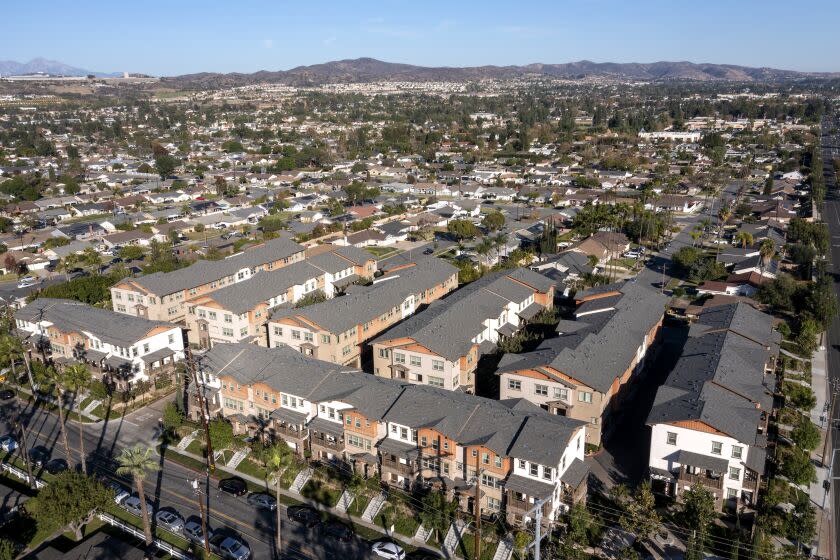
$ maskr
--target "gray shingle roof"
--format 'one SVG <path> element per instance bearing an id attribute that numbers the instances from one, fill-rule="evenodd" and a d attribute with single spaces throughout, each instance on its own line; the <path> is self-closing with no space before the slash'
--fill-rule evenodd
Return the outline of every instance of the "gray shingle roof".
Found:
<path id="1" fill-rule="evenodd" d="M 422 260 L 415 266 L 400 270 L 369 287 L 359 287 L 343 296 L 337 297 L 325 302 L 298 309 L 277 309 L 272 316 L 272 320 L 297 316 L 305 318 L 332 333 L 343 333 L 355 326 L 371 320 L 400 305 L 410 294 L 419 294 L 441 283 L 456 273 L 457 269 L 445 261 L 438 259 Z"/>
<path id="2" fill-rule="evenodd" d="M 187 267 L 170 272 L 159 272 L 131 279 L 131 281 L 143 287 L 151 293 L 162 296 L 199 286 L 234 274 L 244 268 L 252 268 L 273 261 L 285 258 L 304 250 L 302 246 L 288 239 L 276 238 L 262 245 L 249 250 L 218 261 L 201 260 Z"/>
<path id="3" fill-rule="evenodd" d="M 314 401 L 339 400 L 352 405 L 369 418 L 394 422 L 414 428 L 429 427 L 464 445 L 483 445 L 498 453 L 548 465 L 554 465 L 558 463 L 572 435 L 584 424 L 572 419 L 550 414 L 536 407 L 523 404 L 520 399 L 499 401 L 397 380 L 385 379 L 345 367 L 307 357 L 288 347 L 265 348 L 249 344 L 216 344 L 199 359 L 204 371 L 217 376 L 229 375 L 242 385 L 261 381 L 276 390 Z"/>
<path id="4" fill-rule="evenodd" d="M 30 322 L 36 322 L 41 318 L 52 323 L 63 332 L 87 332 L 104 342 L 122 347 L 130 347 L 156 327 L 163 326 L 171 328 L 178 326 L 173 324 L 145 319 L 91 306 L 72 300 L 45 298 L 39 298 L 15 312 L 15 318 Z"/>

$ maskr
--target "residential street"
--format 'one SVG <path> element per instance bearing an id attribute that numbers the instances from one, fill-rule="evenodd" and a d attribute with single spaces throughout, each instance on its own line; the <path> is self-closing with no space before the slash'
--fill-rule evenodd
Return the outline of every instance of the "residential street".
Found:
<path id="1" fill-rule="evenodd" d="M 252 558 L 275 558 L 275 513 L 262 510 L 257 510 L 246 502 L 244 497 L 236 498 L 218 491 L 216 478 L 211 478 L 209 488 L 205 490 L 209 513 L 209 526 L 214 530 L 222 528 L 233 529 L 243 537 L 253 552 Z M 134 423 L 137 413 L 134 420 L 130 414 L 126 420 L 84 425 L 85 450 L 89 459 L 88 468 L 130 486 L 130 481 L 114 475 L 115 463 L 106 457 L 118 454 L 120 449 L 137 441 L 149 443 L 148 438 L 141 438 L 141 434 L 153 435 L 148 425 Z M 146 491 L 156 509 L 165 507 L 174 508 L 186 518 L 198 514 L 198 506 L 190 483 L 196 476 L 195 472 L 179 464 L 161 459 L 161 470 L 148 476 L 146 482 Z M 284 551 L 294 557 L 361 559 L 371 557 L 366 542 L 358 539 L 345 544 L 323 538 L 317 531 L 311 531 L 289 521 L 283 513 L 283 535 Z M 30 447 L 39 444 L 44 445 L 52 451 L 54 457 L 64 457 L 64 451 L 60 435 L 57 415 L 40 410 L 27 409 L 26 414 L 30 414 Z M 78 423 L 68 423 L 68 438 L 73 456 L 71 463 L 78 463 L 79 454 Z M 8 403 L 3 409 L 0 433 L 10 433 L 11 407 Z M 157 415 L 151 423 L 157 425 Z"/>
<path id="2" fill-rule="evenodd" d="M 840 117 L 834 115 L 831 119 L 827 118 L 823 121 L 822 149 L 827 192 L 823 210 L 823 218 L 829 227 L 830 241 L 831 275 L 834 281 L 835 294 L 840 298 L 840 200 L 832 164 L 833 158 L 838 157 L 838 148 L 840 148 L 840 137 L 826 134 L 832 120 L 835 127 L 840 123 Z M 836 315 L 827 335 L 825 342 L 830 383 L 840 383 L 840 319 Z M 840 514 L 840 491 L 838 491 L 837 474 L 838 467 L 834 466 L 832 485 L 831 512 L 835 538 L 832 546 L 835 558 L 840 558 L 840 545 L 836 536 L 840 528 Z M 840 435 L 836 427 L 835 420 L 840 418 L 840 410 L 835 406 L 831 424 L 831 436 L 832 450 L 836 450 L 840 444 Z"/>

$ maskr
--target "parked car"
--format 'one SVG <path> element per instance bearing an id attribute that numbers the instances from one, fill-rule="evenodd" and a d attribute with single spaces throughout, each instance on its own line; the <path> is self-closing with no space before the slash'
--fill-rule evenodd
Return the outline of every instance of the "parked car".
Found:
<path id="1" fill-rule="evenodd" d="M 287 510 L 287 514 L 290 520 L 303 525 L 310 529 L 321 522 L 321 517 L 317 510 L 309 506 L 303 505 L 298 506 L 290 506 Z"/>
<path id="2" fill-rule="evenodd" d="M 4 390 L 0 390 L 0 400 L 4 400 L 3 401 L 12 399 L 15 395 L 15 391 L 10 389 L 2 389 Z"/>
<path id="3" fill-rule="evenodd" d="M 185 524 L 183 518 L 175 512 L 168 510 L 160 510 L 155 517 L 159 526 L 173 533 L 182 534 Z"/>
<path id="4" fill-rule="evenodd" d="M 51 451 L 46 447 L 42 445 L 38 445 L 30 449 L 29 454 L 30 460 L 35 467 L 40 467 L 46 464 L 50 459 L 51 455 Z"/>
<path id="5" fill-rule="evenodd" d="M 7 435 L 0 438 L 0 450 L 7 452 L 11 452 L 18 448 L 18 442 L 12 435 Z"/>
<path id="6" fill-rule="evenodd" d="M 17 286 L 19 288 L 26 288 L 35 285 L 38 281 L 34 277 L 30 276 L 26 276 L 20 280 Z"/>
<path id="7" fill-rule="evenodd" d="M 372 551 L 377 557 L 393 560 L 404 560 L 406 555 L 405 551 L 398 545 L 389 541 L 378 541 L 372 544 Z"/>
<path id="8" fill-rule="evenodd" d="M 247 560 L 250 556 L 250 550 L 245 543 L 238 538 L 233 536 L 229 536 L 225 534 L 219 533 L 210 538 L 209 544 L 211 551 L 220 556 L 226 560 Z"/>
<path id="9" fill-rule="evenodd" d="M 434 249 L 432 248 L 428 248 L 423 251 L 424 256 L 425 255 L 430 255 L 434 254 Z"/>
<path id="10" fill-rule="evenodd" d="M 440 560 L 444 558 L 441 555 L 432 551 L 420 549 L 410 552 L 406 555 L 405 560 Z"/>
<path id="11" fill-rule="evenodd" d="M 202 525 L 200 518 L 190 517 L 187 520 L 183 528 L 183 534 L 188 540 L 203 547 L 204 545 L 204 535 Z M 208 526 L 208 536 L 212 537 L 213 533 Z"/>
<path id="12" fill-rule="evenodd" d="M 50 474 L 55 475 L 61 472 L 65 471 L 69 469 L 69 464 L 65 459 L 61 458 L 55 458 L 46 463 L 44 470 Z"/>
<path id="13" fill-rule="evenodd" d="M 221 491 L 238 497 L 247 494 L 247 484 L 244 479 L 237 477 L 232 477 L 230 478 L 220 480 L 218 486 Z"/>
<path id="14" fill-rule="evenodd" d="M 139 517 L 142 516 L 141 504 L 139 496 L 133 495 L 124 500 L 121 505 L 124 509 L 130 513 Z M 147 512 L 151 513 L 153 509 L 153 506 L 150 502 L 146 501 L 146 506 Z"/>
<path id="15" fill-rule="evenodd" d="M 119 504 L 127 498 L 131 496 L 130 490 L 125 487 L 117 481 L 110 481 L 106 483 L 106 486 L 114 491 L 114 500 L 116 504 Z"/>
<path id="16" fill-rule="evenodd" d="M 250 493 L 247 498 L 247 502 L 258 509 L 264 509 L 274 511 L 277 507 L 277 502 L 275 498 L 269 494 L 265 493 Z"/>
<path id="17" fill-rule="evenodd" d="M 327 523 L 324 527 L 325 534 L 329 537 L 342 542 L 349 542 L 352 538 L 354 534 L 352 529 L 350 527 L 339 521 L 334 520 Z"/>

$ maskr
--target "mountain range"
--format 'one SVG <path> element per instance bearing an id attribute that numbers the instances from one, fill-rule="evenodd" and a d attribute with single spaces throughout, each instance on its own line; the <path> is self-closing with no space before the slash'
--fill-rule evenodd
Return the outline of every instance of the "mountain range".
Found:
<path id="1" fill-rule="evenodd" d="M 94 75 L 98 77 L 109 77 L 121 75 L 118 73 L 107 73 L 88 70 L 71 66 L 61 62 L 40 58 L 35 58 L 25 63 L 13 61 L 0 61 L 0 75 L 5 76 L 27 75 L 29 74 L 42 73 L 51 75 L 74 76 L 81 76 Z"/>
<path id="2" fill-rule="evenodd" d="M 326 83 L 388 81 L 467 81 L 485 79 L 506 79 L 533 76 L 548 76 L 562 78 L 598 77 L 620 79 L 651 80 L 741 81 L 750 82 L 786 80 L 808 78 L 839 78 L 840 73 L 819 73 L 719 64 L 680 62 L 626 63 L 601 63 L 582 61 L 559 64 L 532 64 L 521 66 L 431 67 L 386 62 L 371 58 L 357 58 L 297 67 L 284 71 L 260 71 L 253 73 L 199 73 L 166 78 L 161 80 L 180 87 L 226 87 L 265 83 L 277 83 L 291 85 L 317 85 Z"/>

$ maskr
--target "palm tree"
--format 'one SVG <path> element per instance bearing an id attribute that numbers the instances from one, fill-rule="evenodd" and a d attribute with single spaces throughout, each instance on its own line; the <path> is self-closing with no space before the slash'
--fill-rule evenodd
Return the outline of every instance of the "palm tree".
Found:
<path id="1" fill-rule="evenodd" d="M 696 246 L 697 241 L 700 237 L 701 236 L 701 232 L 700 231 L 695 229 L 695 230 L 690 231 L 689 234 L 692 239 L 692 247 Z"/>
<path id="2" fill-rule="evenodd" d="M 740 244 L 744 248 L 750 246 L 754 243 L 754 239 L 752 234 L 748 232 L 744 231 L 739 231 L 735 238 L 736 243 Z"/>
<path id="3" fill-rule="evenodd" d="M 146 543 L 148 547 L 152 542 L 152 535 L 143 482 L 147 473 L 159 470 L 159 465 L 154 457 L 152 448 L 138 444 L 131 448 L 124 448 L 116 460 L 120 466 L 116 469 L 117 474 L 132 477 L 139 496 Z"/>
<path id="4" fill-rule="evenodd" d="M 80 394 L 90 386 L 91 380 L 91 374 L 85 365 L 77 363 L 66 368 L 64 377 L 66 387 L 75 393 L 74 401 L 80 398 Z M 85 455 L 84 440 L 83 423 L 80 416 L 78 421 L 79 431 L 80 452 L 82 472 L 87 473 Z M 70 411 L 72 414 L 72 406 Z"/>
<path id="5" fill-rule="evenodd" d="M 0 358 L 5 357 L 8 361 L 10 366 L 12 377 L 12 383 L 19 386 L 19 381 L 16 369 L 16 358 L 23 355 L 23 349 L 19 339 L 12 335 L 8 334 L 0 337 Z M 16 422 L 20 429 L 22 442 L 24 447 L 23 459 L 27 470 L 29 484 L 35 489 L 35 482 L 28 450 L 28 429 L 25 423 L 21 418 L 20 408 L 18 406 L 17 411 L 17 420 Z"/>
<path id="6" fill-rule="evenodd" d="M 764 268 L 771 260 L 775 253 L 775 244 L 770 238 L 766 238 L 761 241 L 759 248 L 759 253 L 761 258 L 761 262 L 762 276 Z"/>
<path id="7" fill-rule="evenodd" d="M 268 449 L 268 456 L 266 461 L 267 471 L 270 476 L 274 477 L 277 497 L 276 520 L 276 546 L 278 554 L 282 552 L 281 519 L 279 503 L 280 503 L 280 493 L 282 476 L 287 469 L 294 463 L 294 457 L 290 448 L 283 440 Z"/>
<path id="8" fill-rule="evenodd" d="M 72 459 L 66 431 L 66 422 L 63 404 L 63 399 L 65 392 L 65 381 L 63 373 L 58 370 L 54 365 L 46 365 L 42 370 L 43 376 L 55 387 L 56 401 L 60 422 L 60 430 L 62 437 L 62 441 L 68 462 Z"/>

